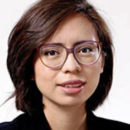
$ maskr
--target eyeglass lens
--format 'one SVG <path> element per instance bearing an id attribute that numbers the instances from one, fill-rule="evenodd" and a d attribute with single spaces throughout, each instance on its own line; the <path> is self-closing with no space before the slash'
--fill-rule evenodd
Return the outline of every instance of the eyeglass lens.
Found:
<path id="1" fill-rule="evenodd" d="M 100 50 L 100 45 L 94 42 L 89 42 L 91 43 L 86 43 L 80 44 L 76 46 L 75 45 L 74 52 L 75 57 L 79 63 L 86 65 L 90 64 L 94 62 L 99 59 L 101 48 Z M 59 45 L 55 45 L 53 46 L 46 46 L 41 49 L 40 54 L 41 59 L 44 64 L 51 67 L 55 67 L 60 65 L 63 64 L 66 59 L 67 55 L 67 49 L 64 47 Z"/>

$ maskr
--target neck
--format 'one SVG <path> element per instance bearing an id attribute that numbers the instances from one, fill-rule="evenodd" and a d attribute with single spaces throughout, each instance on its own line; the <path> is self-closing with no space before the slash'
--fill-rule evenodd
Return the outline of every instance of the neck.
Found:
<path id="1" fill-rule="evenodd" d="M 52 105 L 45 105 L 44 110 L 45 115 L 52 130 L 86 130 L 86 124 L 87 126 L 86 121 L 87 123 L 86 119 L 86 115 L 87 115 L 85 108 L 85 104 L 83 104 L 79 106 L 71 107 L 59 106 L 52 104 L 54 105 L 50 104 Z"/>

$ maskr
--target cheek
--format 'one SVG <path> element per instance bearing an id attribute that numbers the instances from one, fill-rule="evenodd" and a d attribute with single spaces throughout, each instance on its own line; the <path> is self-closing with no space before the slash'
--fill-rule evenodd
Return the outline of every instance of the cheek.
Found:
<path id="1" fill-rule="evenodd" d="M 43 91 L 43 88 L 47 88 L 45 87 L 50 88 L 48 86 L 56 84 L 55 83 L 55 78 L 57 74 L 57 72 L 49 68 L 42 64 L 42 63 L 38 58 L 34 64 L 34 77 L 36 84 L 40 91 Z"/>
<path id="2" fill-rule="evenodd" d="M 87 77 L 88 89 L 92 91 L 93 91 L 97 88 L 100 78 L 100 73 L 99 69 L 96 69 L 92 67 L 89 71 Z"/>
<path id="3" fill-rule="evenodd" d="M 100 75 L 103 71 L 102 59 L 100 58 L 95 64 L 85 67 L 83 71 L 87 73 L 86 74 L 89 79 L 89 80 L 94 79 L 99 79 L 100 77 Z"/>
<path id="4" fill-rule="evenodd" d="M 100 79 L 100 76 L 103 71 L 102 63 L 100 61 L 95 64 L 90 67 L 92 67 L 90 71 L 91 71 L 91 80 L 93 78 L 95 81 L 96 82 L 98 83 Z"/>
<path id="5" fill-rule="evenodd" d="M 93 79 L 99 79 L 100 77 L 101 72 L 102 74 L 102 67 L 99 65 L 95 65 L 97 64 L 93 65 L 92 64 L 90 71 L 90 78 Z"/>
<path id="6" fill-rule="evenodd" d="M 87 75 L 85 75 L 87 82 L 87 91 L 91 93 L 89 94 L 92 95 L 97 87 L 100 79 L 100 74 L 101 74 L 103 69 L 102 69 L 101 65 L 102 67 L 101 62 L 98 62 L 93 65 L 89 66 L 85 69 L 84 68 L 84 73 Z"/>

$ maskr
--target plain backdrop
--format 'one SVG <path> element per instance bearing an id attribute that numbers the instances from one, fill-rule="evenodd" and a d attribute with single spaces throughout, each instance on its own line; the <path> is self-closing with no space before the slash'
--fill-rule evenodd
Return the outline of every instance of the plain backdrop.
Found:
<path id="1" fill-rule="evenodd" d="M 98 11 L 104 18 L 108 24 L 110 28 L 112 33 L 115 50 L 114 57 L 115 55 L 114 63 L 115 61 L 114 68 L 114 78 L 112 88 L 110 92 L 108 97 L 102 106 L 97 109 L 94 113 L 99 116 L 103 117 L 120 121 L 126 122 L 130 124 L 130 38 L 130 13 L 129 15 L 130 9 L 130 1 L 128 0 L 89 0 L 96 8 Z M 0 104 L 2 104 L 11 93 L 14 89 L 13 85 L 11 81 L 6 67 L 7 47 L 7 42 L 9 34 L 13 27 L 25 11 L 26 10 L 37 0 L 0 0 Z M 12 99 L 9 101 L 4 105 L 0 107 L 0 122 L 6 121 L 10 121 L 20 114 L 23 113 L 15 109 L 14 99 Z"/>

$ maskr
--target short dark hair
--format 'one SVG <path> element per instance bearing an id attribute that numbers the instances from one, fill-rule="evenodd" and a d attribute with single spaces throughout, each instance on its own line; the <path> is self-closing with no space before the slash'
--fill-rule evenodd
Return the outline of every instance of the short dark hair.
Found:
<path id="1" fill-rule="evenodd" d="M 61 22 L 68 16 L 76 13 L 80 13 L 84 15 L 89 18 L 92 23 L 93 24 L 99 39 L 103 43 L 102 50 L 106 53 L 106 57 L 104 59 L 105 64 L 104 67 L 104 72 L 101 74 L 99 83 L 96 90 L 93 94 L 87 101 L 87 108 L 90 110 L 94 110 L 100 105 L 101 105 L 107 96 L 109 91 L 111 87 L 113 76 L 113 53 L 112 49 L 113 45 L 112 43 L 111 34 L 107 25 L 103 18 L 99 14 L 94 7 L 85 0 L 40 0 L 31 7 L 21 18 L 13 29 L 9 37 L 8 44 L 8 50 L 7 65 L 9 73 L 12 80 L 15 88 L 14 92 L 10 98 L 16 96 L 15 101 L 17 109 L 27 113 L 32 113 L 43 106 L 42 101 L 42 95 L 36 86 L 35 81 L 31 80 L 34 73 L 33 66 L 34 55 L 36 51 L 36 49 L 46 42 L 50 37 L 56 30 Z"/>

